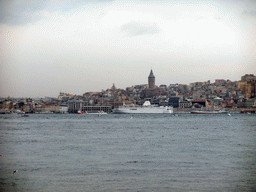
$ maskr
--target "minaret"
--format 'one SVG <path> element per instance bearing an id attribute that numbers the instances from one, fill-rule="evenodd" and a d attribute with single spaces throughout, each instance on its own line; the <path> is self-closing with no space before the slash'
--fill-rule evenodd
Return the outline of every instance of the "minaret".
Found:
<path id="1" fill-rule="evenodd" d="M 148 77 L 148 81 L 149 89 L 155 89 L 155 77 L 151 68 L 150 75 Z"/>

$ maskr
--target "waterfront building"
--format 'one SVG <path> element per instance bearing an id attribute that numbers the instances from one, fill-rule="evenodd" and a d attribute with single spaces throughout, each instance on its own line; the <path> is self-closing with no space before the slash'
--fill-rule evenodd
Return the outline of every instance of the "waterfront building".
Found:
<path id="1" fill-rule="evenodd" d="M 254 98 L 256 95 L 256 81 L 239 81 L 238 83 L 238 87 L 242 92 L 245 96 L 245 98 Z"/>
<path id="2" fill-rule="evenodd" d="M 191 108 L 192 106 L 192 102 L 190 101 L 182 101 L 184 102 L 180 102 L 179 105 L 180 108 Z"/>
<path id="3" fill-rule="evenodd" d="M 226 83 L 226 80 L 222 79 L 215 79 L 215 84 L 222 85 Z"/>
<path id="4" fill-rule="evenodd" d="M 68 100 L 68 112 L 71 113 L 75 113 L 82 110 L 82 109 L 84 102 L 85 101 L 79 100 L 71 99 L 73 100 Z"/>
<path id="5" fill-rule="evenodd" d="M 237 83 L 238 87 L 242 92 L 245 96 L 245 98 L 252 98 L 256 97 L 256 76 L 255 76 L 251 74 L 249 75 L 247 74 L 241 77 L 241 81 L 240 81 Z"/>
<path id="6" fill-rule="evenodd" d="M 254 98 L 250 99 L 246 99 L 242 101 L 237 103 L 237 107 L 240 108 L 256 108 L 256 99 Z"/>
<path id="7" fill-rule="evenodd" d="M 41 111 L 39 112 L 44 113 L 59 113 L 60 111 L 60 106 L 59 106 L 56 104 L 46 104 L 41 106 Z"/>
<path id="8" fill-rule="evenodd" d="M 62 103 L 60 106 L 60 113 L 68 113 L 68 105 L 66 103 Z"/>
<path id="9" fill-rule="evenodd" d="M 193 100 L 192 103 L 193 106 L 197 108 L 204 107 L 206 107 L 206 101 L 200 100 Z"/>
<path id="10" fill-rule="evenodd" d="M 218 87 L 211 87 L 212 94 L 221 95 L 222 94 L 226 94 L 226 90 L 227 91 L 225 87 L 220 86 Z"/>
<path id="11" fill-rule="evenodd" d="M 163 85 L 163 84 L 159 86 L 159 89 L 167 91 L 167 85 Z"/>
<path id="12" fill-rule="evenodd" d="M 179 106 L 180 97 L 172 96 L 168 98 L 170 99 L 169 100 L 168 105 L 173 107 L 174 108 L 178 108 Z"/>
<path id="13" fill-rule="evenodd" d="M 255 81 L 256 80 L 256 76 L 255 76 L 252 74 L 245 74 L 245 75 L 241 77 L 241 81 L 249 81 L 254 80 Z"/>
<path id="14" fill-rule="evenodd" d="M 83 111 L 87 113 L 94 113 L 103 112 L 110 113 L 112 110 L 112 106 L 108 105 L 110 106 L 83 106 Z"/>
<path id="15" fill-rule="evenodd" d="M 60 94 L 58 96 L 58 100 L 67 100 L 72 97 L 74 96 L 71 94 L 66 93 L 62 92 L 60 92 Z"/>

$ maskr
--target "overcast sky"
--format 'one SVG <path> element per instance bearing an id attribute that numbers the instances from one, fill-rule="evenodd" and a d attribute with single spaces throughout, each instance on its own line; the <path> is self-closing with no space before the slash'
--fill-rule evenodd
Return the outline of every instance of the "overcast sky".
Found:
<path id="1" fill-rule="evenodd" d="M 39 97 L 50 96 L 57 97 L 60 91 L 78 95 L 90 91 L 98 91 L 109 88 L 115 83 L 117 88 L 123 88 L 134 85 L 145 84 L 152 67 L 156 80 L 156 85 L 173 83 L 188 84 L 194 82 L 221 79 L 240 80 L 241 76 L 248 73 L 256 75 L 256 0 L 191 0 L 95 0 L 7 0 L 1 0 L 0 5 L 0 96 L 23 97 Z"/>

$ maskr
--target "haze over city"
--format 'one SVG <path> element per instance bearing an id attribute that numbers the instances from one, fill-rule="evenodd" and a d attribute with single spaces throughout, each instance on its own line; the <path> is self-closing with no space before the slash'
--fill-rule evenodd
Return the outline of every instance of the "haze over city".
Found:
<path id="1" fill-rule="evenodd" d="M 150 69 L 152 68 L 156 77 L 156 85 L 175 83 L 188 84 L 193 82 L 220 79 L 240 80 L 241 76 L 245 74 L 255 74 L 256 68 L 256 1 L 233 0 L 185 1 L 163 0 L 159 1 L 149 0 L 112 0 L 61 0 L 57 1 L 53 0 L 40 1 L 26 0 L 0 1 L 0 97 L 32 97 L 57 96 L 60 91 L 76 94 L 82 94 L 87 91 L 100 91 L 111 87 L 113 83 L 119 88 L 140 84 L 146 84 Z"/>

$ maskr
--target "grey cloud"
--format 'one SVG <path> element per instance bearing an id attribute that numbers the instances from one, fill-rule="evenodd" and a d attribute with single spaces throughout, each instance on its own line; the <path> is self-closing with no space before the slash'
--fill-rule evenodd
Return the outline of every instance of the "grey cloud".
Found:
<path id="1" fill-rule="evenodd" d="M 60 0 L 56 2 L 52 9 L 56 10 L 57 9 L 63 11 L 69 11 L 69 10 L 77 8 L 77 7 L 85 5 L 89 3 L 92 4 L 102 3 L 106 3 L 114 1 L 115 0 Z"/>
<path id="2" fill-rule="evenodd" d="M 23 1 L 17 0 L 0 0 L 0 24 L 15 25 L 20 25 L 37 21 L 43 18 L 42 17 L 39 13 L 39 12 L 43 10 L 54 11 L 68 11 L 72 9 L 78 8 L 80 6 L 85 5 L 89 3 L 101 3 L 110 2 L 114 0 L 60 0 L 56 1 L 44 0 L 27 0 Z"/>
<path id="3" fill-rule="evenodd" d="M 127 23 L 122 26 L 121 29 L 124 32 L 129 36 L 135 36 L 147 34 L 154 34 L 159 32 L 159 29 L 156 23 L 150 22 L 145 22 L 134 21 Z"/>
<path id="4" fill-rule="evenodd" d="M 247 10 L 242 13 L 245 15 L 256 16 L 256 10 Z"/>
<path id="5" fill-rule="evenodd" d="M 0 13 L 0 23 L 6 23 L 4 24 L 14 25 L 26 23 L 35 21 L 41 18 L 37 14 L 33 14 L 45 8 L 46 6 L 46 1 L 38 1 L 28 0 L 24 1 L 10 0 L 7 1 L 3 0 L 2 2 L 1 0 Z"/>

